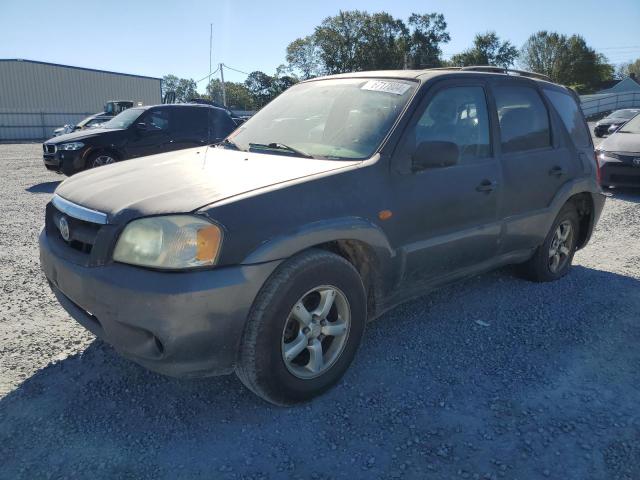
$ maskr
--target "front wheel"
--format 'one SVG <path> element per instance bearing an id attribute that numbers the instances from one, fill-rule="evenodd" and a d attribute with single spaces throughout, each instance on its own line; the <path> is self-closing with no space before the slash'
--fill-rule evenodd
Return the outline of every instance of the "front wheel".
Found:
<path id="1" fill-rule="evenodd" d="M 348 261 L 334 254 L 319 250 L 309 250 L 289 259 L 276 270 L 260 291 L 247 321 L 236 372 L 241 381 L 252 391 L 271 403 L 285 405 L 307 400 L 327 390 L 341 378 L 354 357 L 363 333 L 366 319 L 366 295 L 359 273 Z"/>
<path id="2" fill-rule="evenodd" d="M 561 210 L 554 222 L 543 244 L 539 246 L 531 259 L 520 266 L 520 271 L 527 279 L 539 282 L 545 282 L 559 279 L 568 273 L 576 250 L 579 232 L 579 218 L 575 206 L 571 203 L 567 203 Z"/>
<path id="3" fill-rule="evenodd" d="M 99 152 L 90 156 L 88 160 L 88 168 L 94 168 L 115 163 L 117 160 L 114 155 L 110 153 Z"/>

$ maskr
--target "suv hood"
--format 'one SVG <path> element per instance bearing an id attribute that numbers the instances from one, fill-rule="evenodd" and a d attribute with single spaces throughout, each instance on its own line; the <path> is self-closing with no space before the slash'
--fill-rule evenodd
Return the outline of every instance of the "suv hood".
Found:
<path id="1" fill-rule="evenodd" d="M 111 132 L 122 131 L 118 129 L 111 129 L 99 128 L 101 129 L 83 130 L 79 130 L 75 132 L 70 133 L 54 137 L 46 141 L 45 143 L 52 144 L 57 144 L 66 143 L 74 141 L 78 141 L 97 136 L 97 135 L 104 134 Z"/>
<path id="2" fill-rule="evenodd" d="M 142 216 L 171 213 L 186 213 L 228 198 L 262 188 L 358 164 L 360 161 L 316 160 L 290 156 L 245 152 L 212 147 L 200 147 L 130 160 L 80 173 L 64 181 L 56 190 L 56 194 L 72 202 L 108 214 L 110 223 L 118 223 Z"/>
<path id="3" fill-rule="evenodd" d="M 640 153 L 640 134 L 630 133 L 624 133 L 616 132 L 600 144 L 596 149 L 599 150 L 611 152 Z"/>

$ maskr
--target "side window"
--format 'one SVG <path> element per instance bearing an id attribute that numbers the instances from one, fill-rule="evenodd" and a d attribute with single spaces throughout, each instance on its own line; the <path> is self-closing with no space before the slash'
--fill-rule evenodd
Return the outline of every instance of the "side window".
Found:
<path id="1" fill-rule="evenodd" d="M 533 88 L 518 86 L 495 86 L 494 93 L 499 119 L 502 149 L 502 153 L 511 153 L 549 147 L 551 142 L 548 111 L 537 91 Z"/>
<path id="2" fill-rule="evenodd" d="M 150 131 L 168 131 L 169 127 L 169 115 L 167 109 L 152 110 L 147 113 L 144 118 L 144 123 L 146 123 Z"/>
<path id="3" fill-rule="evenodd" d="M 206 137 L 208 128 L 208 114 L 209 108 L 203 107 L 194 107 L 183 106 L 173 108 L 171 113 L 172 117 L 172 131 L 181 134 L 186 134 L 190 136 L 197 136 Z"/>
<path id="4" fill-rule="evenodd" d="M 544 89 L 544 93 L 558 113 L 577 147 L 591 147 L 591 142 L 590 135 L 587 126 L 581 113 L 580 108 L 574 98 L 570 95 L 556 90 L 548 89 Z"/>
<path id="5" fill-rule="evenodd" d="M 432 98 L 415 128 L 416 146 L 422 142 L 433 141 L 445 141 L 454 143 L 458 146 L 461 160 L 473 158 L 485 158 L 491 155 L 488 113 L 485 94 L 483 87 L 451 87 L 439 92 Z"/>
<path id="6" fill-rule="evenodd" d="M 212 141 L 220 141 L 230 134 L 236 127 L 235 123 L 225 111 L 217 109 L 211 109 L 211 115 L 210 117 L 211 121 L 210 132 L 211 130 Z"/>

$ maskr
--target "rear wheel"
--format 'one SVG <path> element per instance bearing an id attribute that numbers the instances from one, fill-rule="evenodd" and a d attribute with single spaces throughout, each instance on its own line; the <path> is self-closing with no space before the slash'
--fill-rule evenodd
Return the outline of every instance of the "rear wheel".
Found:
<path id="1" fill-rule="evenodd" d="M 359 273 L 349 262 L 334 254 L 319 250 L 310 250 L 292 258 L 279 267 L 266 283 L 257 297 L 248 319 L 236 372 L 241 381 L 252 391 L 268 401 L 281 406 L 307 400 L 327 390 L 340 379 L 350 364 L 360 343 L 366 320 L 366 296 Z"/>
<path id="2" fill-rule="evenodd" d="M 544 242 L 536 251 L 531 259 L 520 266 L 520 272 L 528 279 L 539 282 L 544 282 L 556 280 L 567 274 L 571 266 L 576 249 L 579 231 L 579 218 L 575 206 L 569 202 L 561 210 L 553 224 Z"/>

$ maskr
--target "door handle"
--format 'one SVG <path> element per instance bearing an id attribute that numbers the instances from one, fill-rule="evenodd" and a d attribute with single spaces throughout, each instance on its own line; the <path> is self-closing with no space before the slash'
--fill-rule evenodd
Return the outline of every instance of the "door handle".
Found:
<path id="1" fill-rule="evenodd" d="M 497 186 L 497 182 L 495 181 L 491 181 L 487 179 L 485 179 L 476 187 L 476 191 L 488 193 L 494 190 Z"/>
<path id="2" fill-rule="evenodd" d="M 561 176 L 565 174 L 565 169 L 559 166 L 555 166 L 549 170 L 549 175 L 556 176 Z"/>

